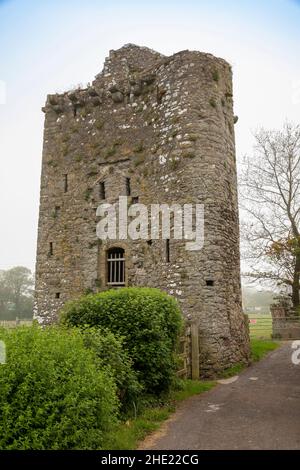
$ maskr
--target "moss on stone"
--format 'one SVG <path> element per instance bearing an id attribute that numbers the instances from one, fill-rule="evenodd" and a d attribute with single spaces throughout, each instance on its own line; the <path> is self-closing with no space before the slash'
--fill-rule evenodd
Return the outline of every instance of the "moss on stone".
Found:
<path id="1" fill-rule="evenodd" d="M 144 145 L 142 141 L 140 142 L 138 142 L 135 146 L 133 150 L 136 153 L 141 153 L 144 149 Z"/>
<path id="2" fill-rule="evenodd" d="M 210 98 L 209 103 L 211 106 L 211 107 L 216 108 L 217 107 L 216 100 L 214 98 Z"/>
<path id="3" fill-rule="evenodd" d="M 104 157 L 107 158 L 108 158 L 115 155 L 116 151 L 116 150 L 115 146 L 110 146 L 112 147 L 107 148 L 104 153 Z"/>
<path id="4" fill-rule="evenodd" d="M 212 73 L 212 79 L 216 82 L 218 82 L 220 77 L 219 75 L 219 71 L 216 69 L 214 69 Z"/>
<path id="5" fill-rule="evenodd" d="M 90 198 L 93 190 L 91 189 L 93 188 L 87 188 L 84 193 L 84 198 L 87 202 Z"/>

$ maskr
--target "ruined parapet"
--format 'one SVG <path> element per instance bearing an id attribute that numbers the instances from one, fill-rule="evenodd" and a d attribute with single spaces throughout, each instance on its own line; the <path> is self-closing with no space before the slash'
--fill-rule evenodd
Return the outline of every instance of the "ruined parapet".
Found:
<path id="1" fill-rule="evenodd" d="M 248 334 L 241 305 L 239 246 L 239 230 L 235 152 L 233 100 L 231 67 L 227 62 L 208 54 L 195 51 L 183 51 L 168 57 L 151 50 L 130 44 L 116 51 L 111 51 L 103 70 L 88 87 L 48 96 L 44 109 L 45 119 L 39 229 L 36 274 L 36 298 L 37 316 L 42 323 L 52 323 L 57 317 L 57 312 L 66 301 L 87 292 L 95 292 L 107 289 L 107 253 L 110 248 L 118 247 L 124 251 L 126 262 L 125 285 L 158 287 L 177 298 L 184 315 L 199 324 L 200 369 L 203 375 L 209 375 L 236 362 L 247 361 L 249 354 Z M 144 240 L 98 241 L 96 234 L 96 209 L 102 202 L 115 204 L 120 195 L 127 195 L 129 205 L 137 201 L 143 204 L 203 204 L 205 209 L 205 237 L 203 249 L 196 251 L 187 251 L 185 240 L 171 240 L 152 239 Z"/>

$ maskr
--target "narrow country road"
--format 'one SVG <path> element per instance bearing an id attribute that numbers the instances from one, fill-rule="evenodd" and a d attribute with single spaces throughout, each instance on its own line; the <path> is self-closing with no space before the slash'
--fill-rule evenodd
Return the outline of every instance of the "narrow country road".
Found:
<path id="1" fill-rule="evenodd" d="M 164 424 L 160 430 L 147 438 L 139 448 L 150 450 L 184 449 L 191 450 L 220 449 L 300 449 L 300 365 L 294 365 L 291 360 L 292 350 L 290 342 L 286 342 L 260 362 L 251 366 L 236 379 L 230 379 L 225 383 L 218 384 L 216 388 L 210 391 L 186 400 L 174 415 Z"/>

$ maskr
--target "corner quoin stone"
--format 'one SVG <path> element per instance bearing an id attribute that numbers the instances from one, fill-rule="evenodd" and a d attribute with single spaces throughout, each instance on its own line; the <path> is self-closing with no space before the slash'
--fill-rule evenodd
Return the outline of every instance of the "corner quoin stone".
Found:
<path id="1" fill-rule="evenodd" d="M 197 322 L 199 329 L 200 367 L 201 375 L 209 376 L 238 362 L 246 362 L 249 357 L 248 328 L 242 311 L 240 275 L 239 229 L 231 67 L 228 63 L 210 54 L 186 50 L 167 57 L 147 48 L 129 44 L 117 50 L 110 51 L 103 70 L 86 89 L 79 88 L 62 94 L 48 95 L 44 109 L 45 118 L 36 273 L 36 317 L 41 324 L 56 322 L 58 312 L 65 302 L 87 292 L 96 292 L 107 289 L 106 255 L 109 248 L 116 246 L 125 249 L 126 265 L 126 285 L 157 287 L 176 297 L 185 316 Z M 205 205 L 205 247 L 199 251 L 186 251 L 184 240 L 170 240 L 170 258 L 166 257 L 166 240 L 102 242 L 96 238 L 96 210 L 103 197 L 99 188 L 100 182 L 105 184 L 105 202 L 115 203 L 120 195 L 125 195 L 130 177 L 130 197 L 144 204 L 163 203 L 196 203 Z"/>

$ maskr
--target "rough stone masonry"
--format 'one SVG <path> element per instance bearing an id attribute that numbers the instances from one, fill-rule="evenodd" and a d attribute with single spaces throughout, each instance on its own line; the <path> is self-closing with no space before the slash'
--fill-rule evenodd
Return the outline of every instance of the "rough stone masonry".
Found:
<path id="1" fill-rule="evenodd" d="M 48 95 L 44 109 L 45 121 L 36 274 L 36 317 L 40 323 L 47 324 L 55 321 L 59 310 L 67 300 L 75 298 L 86 292 L 98 292 L 112 287 L 109 261 L 111 253 L 123 259 L 124 278 L 119 279 L 124 285 L 157 287 L 176 297 L 185 316 L 197 322 L 199 326 L 201 375 L 210 375 L 235 363 L 248 360 L 249 352 L 248 330 L 242 310 L 240 276 L 239 235 L 232 84 L 232 73 L 228 63 L 210 54 L 185 50 L 168 57 L 147 48 L 129 44 L 117 50 L 110 51 L 103 70 L 86 89 L 78 88 L 65 93 Z M 185 240 L 99 240 L 96 234 L 97 208 L 101 202 L 115 203 L 121 195 L 128 195 L 128 203 L 205 204 L 205 240 L 201 251 L 186 251 Z"/>

